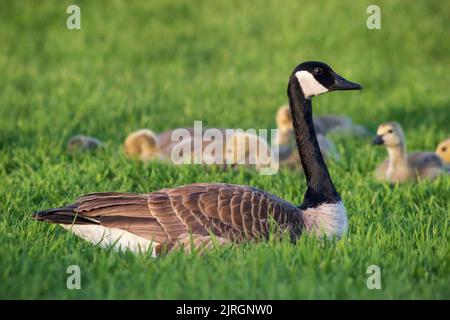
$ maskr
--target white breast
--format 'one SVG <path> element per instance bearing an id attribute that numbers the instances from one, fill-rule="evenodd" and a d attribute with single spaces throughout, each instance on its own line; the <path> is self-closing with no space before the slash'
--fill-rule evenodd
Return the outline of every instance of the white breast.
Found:
<path id="1" fill-rule="evenodd" d="M 320 236 L 335 236 L 339 238 L 345 233 L 347 232 L 348 226 L 348 221 L 344 204 L 341 201 L 334 204 L 323 204 L 314 208 L 309 208 L 303 211 L 303 217 L 306 228 L 308 232 L 314 233 Z"/>
<path id="2" fill-rule="evenodd" d="M 153 257 L 156 257 L 155 247 L 158 243 L 135 235 L 124 230 L 113 228 L 109 228 L 98 225 L 65 225 L 61 224 L 61 226 L 77 235 L 81 238 L 103 248 L 113 247 L 117 250 L 122 251 L 129 250 L 134 253 L 145 252 L 151 248 Z"/>

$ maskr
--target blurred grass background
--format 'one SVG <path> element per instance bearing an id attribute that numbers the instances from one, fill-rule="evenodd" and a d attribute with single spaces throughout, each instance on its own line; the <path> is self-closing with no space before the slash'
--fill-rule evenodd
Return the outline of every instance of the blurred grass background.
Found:
<path id="1" fill-rule="evenodd" d="M 161 0 L 143 1 L 2 1 L 0 5 L 0 229 L 0 298 L 284 298 L 450 298 L 449 212 L 450 182 L 447 176 L 436 181 L 390 187 L 373 181 L 372 170 L 385 156 L 385 150 L 370 146 L 369 141 L 336 137 L 335 142 L 342 155 L 339 163 L 330 163 L 330 171 L 347 207 L 350 220 L 349 236 L 340 242 L 320 243 L 304 236 L 295 247 L 285 242 L 253 245 L 219 250 L 205 257 L 172 255 L 157 260 L 95 248 L 56 227 L 32 222 L 29 216 L 32 211 L 62 205 L 82 193 L 107 190 L 141 192 L 194 182 L 226 182 L 253 185 L 300 204 L 305 185 L 301 173 L 284 170 L 275 176 L 264 177 L 251 170 L 224 171 L 196 166 L 176 167 L 161 163 L 139 164 L 125 159 L 120 148 L 128 132 L 144 127 L 159 131 L 193 124 L 193 120 L 203 120 L 204 126 L 238 128 L 274 128 L 274 114 L 279 105 L 285 103 L 287 79 L 294 66 L 304 60 L 324 60 L 346 78 L 363 84 L 365 91 L 325 95 L 315 98 L 315 114 L 335 113 L 348 115 L 374 132 L 380 121 L 397 120 L 404 126 L 409 150 L 434 150 L 438 142 L 449 135 L 450 111 L 449 32 L 450 4 L 438 0 L 408 1 L 376 1 L 381 8 L 382 30 L 366 29 L 367 7 L 371 1 L 208 1 Z M 65 144 L 71 136 L 79 133 L 91 135 L 107 142 L 103 152 L 73 156 L 66 155 Z M 82 272 L 82 290 L 67 291 L 65 270 L 70 263 L 80 265 Z M 365 269 L 372 264 L 381 265 L 383 290 L 367 290 Z M 81 9 L 81 30 L 67 30 L 66 25 L 66 7 L 77 3 Z"/>

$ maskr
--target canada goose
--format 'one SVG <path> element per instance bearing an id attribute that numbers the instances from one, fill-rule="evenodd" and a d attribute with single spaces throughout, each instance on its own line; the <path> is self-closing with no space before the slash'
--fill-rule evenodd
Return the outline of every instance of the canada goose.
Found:
<path id="1" fill-rule="evenodd" d="M 345 116 L 331 115 L 323 115 L 315 118 L 314 123 L 316 134 L 320 134 L 324 136 L 330 133 L 348 134 L 356 136 L 365 136 L 369 134 L 366 128 L 358 124 L 354 124 L 350 118 Z M 288 128 L 291 122 L 289 112 L 289 105 L 283 105 L 279 107 L 276 116 L 276 120 L 278 128 L 284 127 Z M 320 146 L 320 140 L 319 143 Z"/>
<path id="2" fill-rule="evenodd" d="M 279 160 L 279 164 L 293 169 L 296 168 L 301 168 L 301 164 L 300 159 L 296 150 L 297 149 L 289 106 L 281 106 L 276 115 L 277 132 L 276 136 L 272 139 L 272 153 L 278 153 Z M 314 122 L 314 126 L 316 131 L 316 135 L 322 155 L 325 159 L 331 155 L 332 156 L 337 159 L 339 158 L 334 145 L 331 141 L 324 136 L 325 130 L 319 122 Z"/>
<path id="3" fill-rule="evenodd" d="M 436 151 L 436 153 L 441 159 L 445 164 L 450 165 L 450 138 L 448 138 L 440 143 L 437 148 Z"/>
<path id="4" fill-rule="evenodd" d="M 279 226 L 273 230 L 288 232 L 294 242 L 303 231 L 326 237 L 340 237 L 346 232 L 348 223 L 344 205 L 332 181 L 319 148 L 313 123 L 311 99 L 317 95 L 336 90 L 358 90 L 362 87 L 343 78 L 324 63 L 311 61 L 299 64 L 293 71 L 289 79 L 287 90 L 298 148 L 307 183 L 302 204 L 297 206 L 271 194 L 253 187 L 218 183 L 198 183 L 141 194 L 111 192 L 93 193 L 79 197 L 74 203 L 64 207 L 35 212 L 32 217 L 36 220 L 59 224 L 75 233 L 82 238 L 100 246 L 113 246 L 117 249 L 137 252 L 151 248 L 154 256 L 180 246 L 189 252 L 194 247 L 207 246 L 216 241 L 220 244 L 231 242 L 239 243 L 246 240 L 261 240 L 267 238 L 271 229 L 268 221 L 274 221 Z"/>
<path id="5" fill-rule="evenodd" d="M 442 173 L 443 165 L 439 157 L 433 153 L 429 152 L 419 152 L 407 154 L 404 135 L 403 131 L 399 123 L 395 122 L 387 122 L 379 125 L 377 132 L 377 136 L 373 139 L 373 144 L 386 146 L 389 157 L 378 166 L 375 172 L 375 176 L 380 180 L 386 180 L 394 183 L 406 181 L 415 181 L 419 179 L 432 179 Z"/>
<path id="6" fill-rule="evenodd" d="M 89 136 L 81 135 L 76 135 L 71 138 L 67 144 L 67 148 L 68 152 L 83 151 L 91 151 L 103 146 L 103 143 L 97 139 Z"/>

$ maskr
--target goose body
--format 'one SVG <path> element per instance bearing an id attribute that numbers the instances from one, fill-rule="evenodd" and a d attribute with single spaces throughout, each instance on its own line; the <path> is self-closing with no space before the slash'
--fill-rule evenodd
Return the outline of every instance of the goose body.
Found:
<path id="1" fill-rule="evenodd" d="M 378 166 L 375 171 L 375 175 L 378 180 L 383 180 L 395 183 L 409 181 L 415 181 L 423 179 L 434 179 L 443 172 L 443 165 L 441 159 L 435 154 L 431 152 L 417 152 L 408 154 L 406 150 L 404 134 L 400 125 L 396 122 L 387 122 L 379 125 L 377 131 L 377 135 L 372 142 L 377 145 L 385 145 L 387 149 L 389 157 Z"/>
<path id="2" fill-rule="evenodd" d="M 284 229 L 288 228 L 294 238 L 301 231 L 302 219 L 299 208 L 279 198 L 252 187 L 222 184 L 191 184 L 182 187 L 164 189 L 147 194 L 107 193 L 88 194 L 77 199 L 75 203 L 64 208 L 49 210 L 36 216 L 41 220 L 63 224 L 83 238 L 93 243 L 97 243 L 105 247 L 111 245 L 116 241 L 116 248 L 124 247 L 134 251 L 148 249 L 152 241 L 155 246 L 155 250 L 159 252 L 159 246 L 165 246 L 170 250 L 184 237 L 190 233 L 196 237 L 208 237 L 211 233 L 223 240 L 237 242 L 267 236 L 269 228 L 268 221 L 268 213 L 272 212 L 273 219 Z M 119 235 L 126 238 L 117 241 Z M 72 224 L 75 218 L 78 223 Z M 118 233 L 117 229 L 124 231 Z"/>
<path id="3" fill-rule="evenodd" d="M 136 252 L 152 249 L 152 255 L 157 255 L 162 251 L 181 247 L 188 251 L 194 248 L 208 248 L 214 243 L 222 244 L 230 242 L 238 243 L 249 240 L 262 240 L 267 238 L 271 229 L 269 226 L 272 219 L 277 225 L 274 232 L 286 231 L 294 241 L 303 232 L 315 233 L 321 236 L 342 236 L 347 230 L 347 218 L 345 208 L 340 197 L 333 184 L 319 148 L 313 124 L 311 99 L 316 95 L 335 90 L 353 90 L 362 89 L 359 85 L 349 82 L 338 75 L 326 64 L 319 62 L 305 62 L 295 68 L 289 80 L 288 91 L 295 135 L 307 183 L 307 188 L 301 205 L 297 206 L 269 193 L 252 187 L 218 183 L 199 183 L 173 188 L 164 189 L 146 194 L 116 193 L 112 192 L 94 193 L 82 196 L 73 203 L 64 207 L 37 212 L 32 215 L 35 220 L 58 224 L 62 225 L 84 239 L 101 246 L 114 246 L 119 249 L 126 249 Z"/>

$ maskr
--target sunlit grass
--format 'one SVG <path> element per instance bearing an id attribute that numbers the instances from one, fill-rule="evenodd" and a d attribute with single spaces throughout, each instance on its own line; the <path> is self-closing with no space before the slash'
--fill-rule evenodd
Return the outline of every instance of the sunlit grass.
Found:
<path id="1" fill-rule="evenodd" d="M 82 30 L 70 31 L 65 28 L 66 7 L 74 1 L 1 1 L 0 26 L 0 298 L 141 298 L 152 299 L 195 298 L 278 299 L 321 298 L 450 298 L 449 209 L 450 179 L 444 176 L 433 182 L 393 186 L 377 183 L 371 172 L 386 155 L 384 149 L 371 147 L 369 139 L 333 137 L 341 156 L 340 162 L 330 162 L 329 169 L 348 210 L 350 230 L 342 241 L 320 241 L 303 235 L 295 247 L 286 241 L 244 245 L 216 250 L 204 256 L 173 254 L 157 259 L 93 247 L 58 227 L 32 222 L 30 212 L 68 203 L 81 194 L 94 191 L 146 192 L 193 182 L 226 182 L 256 186 L 296 203 L 301 203 L 306 183 L 300 173 L 284 170 L 274 176 L 262 176 L 251 170 L 222 170 L 197 166 L 176 167 L 161 163 L 141 164 L 125 159 L 120 145 L 128 132 L 145 126 L 157 132 L 174 127 L 192 125 L 194 120 L 202 120 L 205 127 L 272 128 L 277 107 L 285 102 L 287 79 L 293 67 L 299 62 L 312 59 L 325 61 L 344 76 L 363 85 L 364 91 L 335 93 L 315 98 L 315 114 L 336 113 L 346 114 L 373 131 L 380 121 L 397 120 L 404 126 L 409 150 L 434 150 L 438 142 L 449 135 L 450 112 L 448 19 L 450 7 L 438 1 L 378 1 L 382 11 L 382 30 L 366 30 L 366 9 L 371 1 L 288 1 L 197 1 L 194 7 L 190 1 L 151 1 L 147 2 L 103 1 L 79 1 L 82 12 Z M 107 143 L 102 152 L 70 156 L 65 153 L 65 144 L 71 136 L 80 133 L 92 135 Z M 367 290 L 367 266 L 380 265 L 382 276 L 382 290 Z M 80 266 L 82 274 L 81 290 L 68 290 L 66 268 L 73 264 Z"/>

